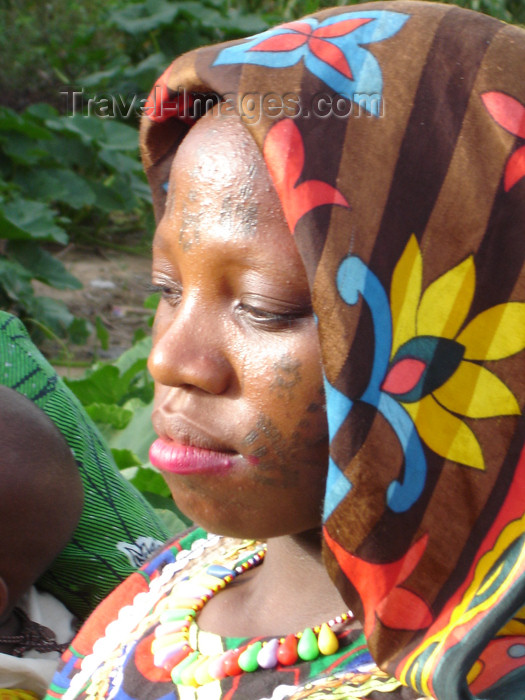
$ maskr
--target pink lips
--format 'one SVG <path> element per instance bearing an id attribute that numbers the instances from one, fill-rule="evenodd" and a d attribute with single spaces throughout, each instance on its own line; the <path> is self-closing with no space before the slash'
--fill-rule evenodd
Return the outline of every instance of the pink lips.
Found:
<path id="1" fill-rule="evenodd" d="M 159 438 L 150 446 L 149 457 L 152 464 L 162 471 L 184 475 L 202 472 L 214 472 L 229 469 L 233 464 L 233 454 L 224 453 L 192 446 L 179 444 Z"/>

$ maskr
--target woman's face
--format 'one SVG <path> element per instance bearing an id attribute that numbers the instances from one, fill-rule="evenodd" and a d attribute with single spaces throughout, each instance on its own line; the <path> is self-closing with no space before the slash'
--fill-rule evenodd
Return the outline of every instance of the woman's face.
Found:
<path id="1" fill-rule="evenodd" d="M 305 272 L 261 155 L 246 130 L 236 119 L 206 116 L 192 128 L 176 154 L 171 169 L 166 209 L 153 241 L 153 283 L 162 293 L 156 317 L 149 368 L 155 381 L 154 427 L 160 439 L 151 447 L 152 462 L 161 469 L 178 507 L 190 518 L 210 531 L 227 535 L 264 538 L 301 532 L 319 526 L 328 458 L 328 442 L 318 341 Z"/>

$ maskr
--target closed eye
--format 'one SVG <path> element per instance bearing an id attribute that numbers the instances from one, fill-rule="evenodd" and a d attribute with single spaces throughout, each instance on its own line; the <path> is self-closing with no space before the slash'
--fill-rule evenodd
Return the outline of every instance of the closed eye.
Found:
<path id="1" fill-rule="evenodd" d="M 182 298 L 182 288 L 180 285 L 173 283 L 164 282 L 160 283 L 153 283 L 149 288 L 151 293 L 159 293 L 162 299 L 168 302 L 170 305 L 175 306 L 179 304 Z"/>
<path id="2" fill-rule="evenodd" d="M 273 311 L 249 304 L 243 302 L 238 304 L 236 308 L 237 312 L 247 321 L 255 326 L 269 330 L 281 330 L 290 328 L 297 322 L 310 317 L 312 312 L 310 308 L 291 308 L 285 311 Z"/>

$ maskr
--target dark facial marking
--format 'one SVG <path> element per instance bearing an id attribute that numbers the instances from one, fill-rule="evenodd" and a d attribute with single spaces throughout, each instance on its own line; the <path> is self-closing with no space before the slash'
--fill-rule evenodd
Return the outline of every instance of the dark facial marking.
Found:
<path id="1" fill-rule="evenodd" d="M 257 465 L 257 469 L 254 474 L 254 479 L 260 483 L 287 488 L 292 487 L 297 477 L 297 469 L 294 465 L 290 465 L 284 449 L 285 441 L 281 433 L 268 416 L 261 414 L 258 419 L 255 428 L 250 431 L 244 440 L 246 444 L 252 445 L 257 442 L 261 442 L 251 454 L 260 458 L 273 455 L 282 463 L 287 465 L 280 467 L 276 477 L 269 476 L 268 471 L 275 470 L 273 466 L 263 461 Z"/>
<path id="2" fill-rule="evenodd" d="M 271 388 L 276 390 L 278 398 L 285 398 L 290 396 L 294 387 L 301 381 L 301 375 L 300 371 L 301 363 L 300 361 L 287 354 L 282 357 L 278 362 L 274 363 L 273 368 L 275 372 L 275 376 L 271 384 Z"/>
<path id="3" fill-rule="evenodd" d="M 223 198 L 219 215 L 221 226 L 232 228 L 235 223 L 239 222 L 245 236 L 250 237 L 254 236 L 256 232 L 258 221 L 258 207 L 256 202 L 249 203 L 246 197 L 242 197 L 241 201 L 234 202 L 232 195 L 228 195 Z M 245 186 L 242 187 L 240 192 L 242 193 Z"/>

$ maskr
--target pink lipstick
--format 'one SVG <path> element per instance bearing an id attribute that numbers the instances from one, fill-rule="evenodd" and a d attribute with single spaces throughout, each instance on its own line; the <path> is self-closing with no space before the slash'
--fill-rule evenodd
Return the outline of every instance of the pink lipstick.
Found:
<path id="1" fill-rule="evenodd" d="M 179 444 L 172 441 L 159 438 L 150 446 L 149 455 L 151 463 L 161 471 L 184 475 L 202 472 L 214 472 L 226 470 L 233 466 L 234 453 L 226 453 L 188 445 Z"/>

